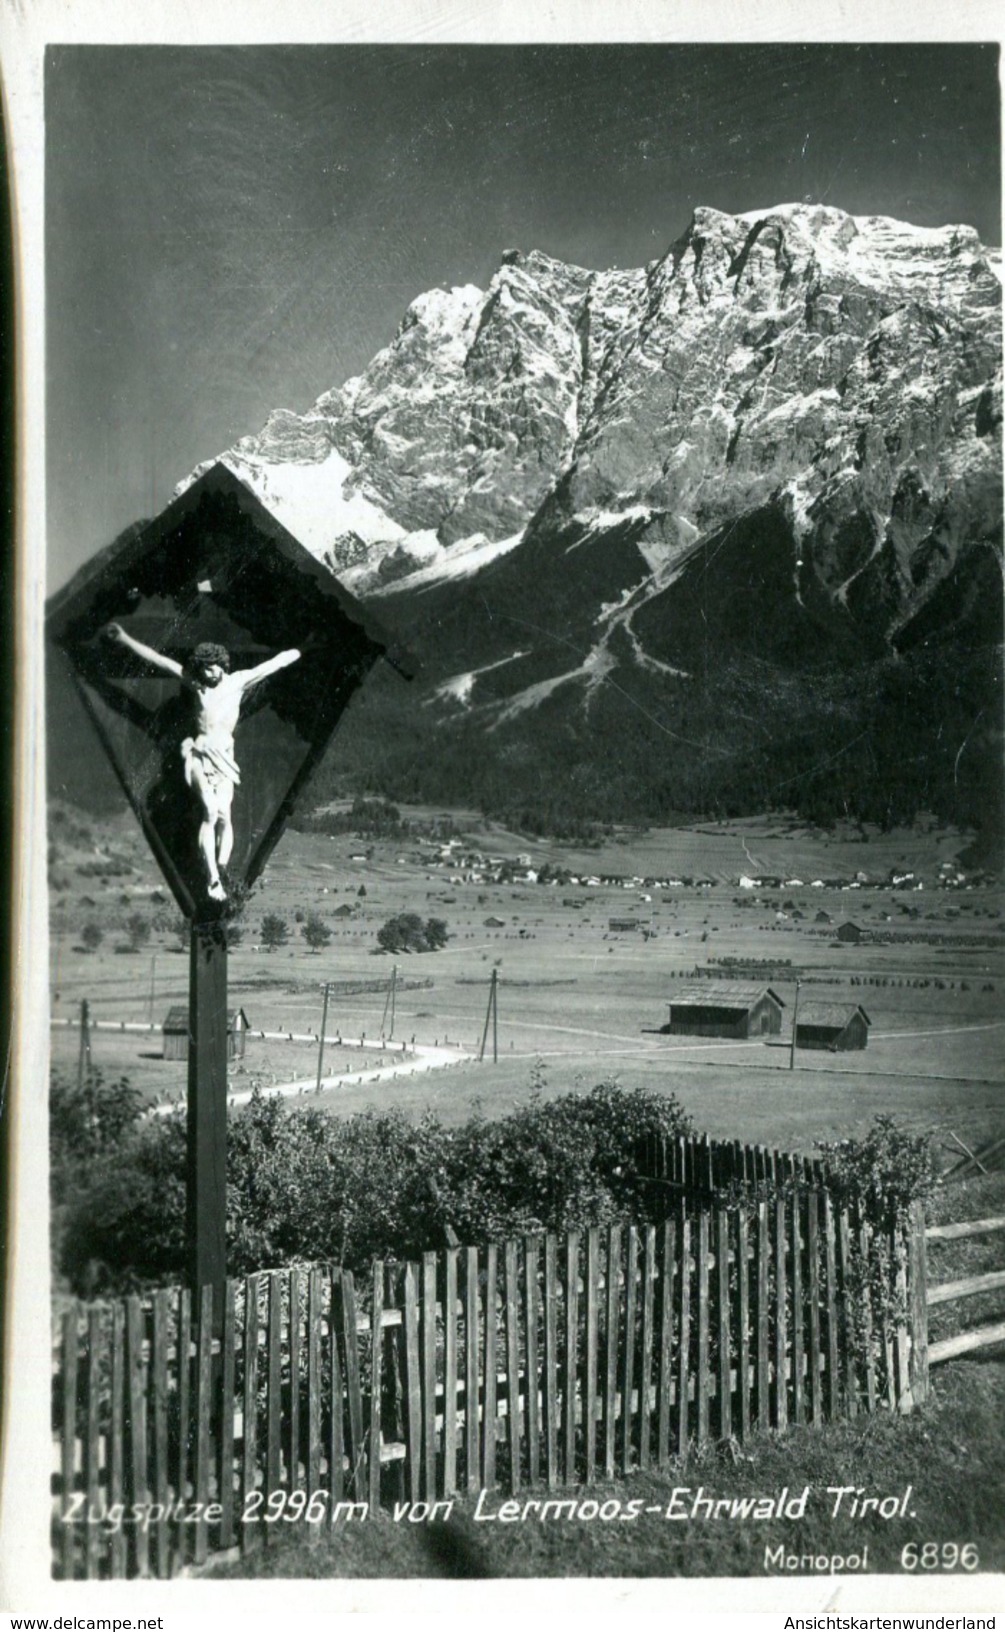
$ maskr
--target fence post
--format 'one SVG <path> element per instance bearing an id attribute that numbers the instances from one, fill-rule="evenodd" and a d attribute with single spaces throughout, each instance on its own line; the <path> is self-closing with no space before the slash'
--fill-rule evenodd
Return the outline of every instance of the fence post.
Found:
<path id="1" fill-rule="evenodd" d="M 133 1294 L 126 1302 L 126 1361 L 128 1374 L 129 1440 L 129 1490 L 132 1501 L 142 1509 L 148 1501 L 146 1441 L 146 1371 L 143 1354 L 143 1320 L 139 1298 Z M 148 1533 L 141 1524 L 135 1527 L 135 1557 L 137 1575 L 145 1577 L 148 1573 Z"/>
<path id="2" fill-rule="evenodd" d="M 455 1496 L 457 1488 L 457 1417 L 458 1411 L 457 1344 L 457 1277 L 458 1249 L 452 1247 L 446 1251 L 443 1305 L 443 1345 L 444 1367 L 443 1404 L 443 1495 L 448 1498 Z M 427 1492 L 427 1499 L 435 1499 L 435 1490 Z"/>
<path id="3" fill-rule="evenodd" d="M 910 1386 L 913 1403 L 917 1406 L 927 1400 L 929 1393 L 928 1319 L 927 1300 L 927 1263 L 925 1237 L 925 1217 L 923 1204 L 918 1200 L 911 1205 L 909 1231 L 909 1314 L 911 1338 L 910 1367 Z"/>
<path id="4" fill-rule="evenodd" d="M 63 1390 L 62 1395 L 61 1488 L 62 1504 L 60 1517 L 63 1521 L 61 1542 L 62 1580 L 72 1580 L 75 1574 L 75 1525 L 66 1521 L 66 1515 L 71 1509 L 71 1498 L 75 1492 L 76 1478 L 78 1355 L 77 1306 L 74 1302 L 64 1313 L 62 1331 Z"/>
<path id="5" fill-rule="evenodd" d="M 382 1377 L 382 1352 L 384 1285 L 384 1265 L 382 1260 L 374 1260 L 372 1267 L 372 1298 L 370 1328 L 371 1332 L 371 1369 L 369 1447 L 369 1481 L 368 1498 L 372 1514 L 379 1506 L 381 1481 L 382 1407 L 383 1382 Z"/>
<path id="6" fill-rule="evenodd" d="M 540 1480 L 540 1440 L 539 1347 L 538 1328 L 539 1306 L 539 1247 L 536 1237 L 527 1236 L 524 1241 L 525 1383 L 525 1413 L 529 1467 L 528 1481 L 532 1486 Z"/>
<path id="7" fill-rule="evenodd" d="M 419 1500 L 423 1444 L 423 1415 L 419 1339 L 418 1268 L 409 1262 L 404 1269 L 404 1308 L 402 1329 L 405 1365 L 407 1403 L 407 1424 L 408 1494 L 413 1503 Z"/>
<path id="8" fill-rule="evenodd" d="M 494 1489 L 496 1482 L 497 1380 L 498 1369 L 497 1350 L 497 1276 L 498 1250 L 495 1244 L 490 1244 L 486 1251 L 485 1308 L 485 1335 L 483 1353 L 482 1469 L 485 1489 Z"/>
<path id="9" fill-rule="evenodd" d="M 257 1488 L 258 1458 L 259 1286 L 257 1273 L 246 1277 L 244 1295 L 243 1361 L 243 1436 L 241 1493 L 245 1515 L 250 1512 L 249 1502 Z M 240 1527 L 241 1549 L 246 1553 L 255 1546 L 259 1533 L 256 1524 L 245 1522 Z M 330 1468 L 329 1477 L 334 1477 Z"/>
<path id="10" fill-rule="evenodd" d="M 550 1489 L 557 1486 L 559 1478 L 558 1447 L 559 1439 L 558 1319 L 558 1289 L 557 1244 L 554 1236 L 549 1234 L 545 1239 L 544 1262 L 544 1309 L 545 1349 L 544 1396 L 546 1477 Z"/>
<path id="11" fill-rule="evenodd" d="M 422 1406 L 423 1492 L 428 1503 L 436 1500 L 437 1440 L 436 1424 L 437 1284 L 437 1259 L 433 1252 L 423 1254 L 422 1267 L 421 1327 L 422 1361 Z M 445 1404 L 444 1409 L 444 1446 L 447 1441 Z M 444 1327 L 446 1331 L 446 1312 L 445 1307 L 443 1313 Z"/>
<path id="12" fill-rule="evenodd" d="M 479 1331 L 478 1248 L 469 1247 L 466 1252 L 464 1298 L 465 1392 L 465 1473 L 466 1485 L 469 1492 L 478 1491 L 481 1481 L 481 1462 L 479 1446 Z"/>

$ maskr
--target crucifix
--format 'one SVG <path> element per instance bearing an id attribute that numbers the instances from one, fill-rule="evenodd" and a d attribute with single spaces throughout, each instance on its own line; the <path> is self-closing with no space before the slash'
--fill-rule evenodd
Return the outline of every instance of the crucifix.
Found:
<path id="1" fill-rule="evenodd" d="M 218 464 L 205 473 L 149 524 L 131 531 L 88 565 L 51 601 L 46 624 L 50 640 L 65 656 L 74 694 L 93 725 L 190 929 L 186 1227 L 189 1285 L 223 1287 L 226 1268 L 227 927 L 257 879 L 355 691 L 381 656 L 406 675 L 411 663 L 324 565 L 306 550 L 227 467 Z"/>

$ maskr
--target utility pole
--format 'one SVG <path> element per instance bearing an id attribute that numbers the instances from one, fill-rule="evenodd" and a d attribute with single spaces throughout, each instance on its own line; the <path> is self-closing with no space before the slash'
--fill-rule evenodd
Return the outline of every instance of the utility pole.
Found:
<path id="1" fill-rule="evenodd" d="M 493 968 L 491 976 L 490 990 L 485 1022 L 479 1055 L 479 1061 L 484 1060 L 490 1018 L 493 1026 L 493 1062 L 498 1064 L 498 1034 L 497 1011 L 497 970 Z"/>
<path id="2" fill-rule="evenodd" d="M 793 1015 L 792 1035 L 790 1049 L 790 1070 L 794 1070 L 797 1030 L 799 997 L 800 983 L 797 979 Z"/>
<path id="3" fill-rule="evenodd" d="M 316 1092 L 320 1092 L 321 1087 L 324 1050 L 330 987 L 330 982 L 325 982 L 324 987 L 323 1012 L 319 1040 L 319 1047 L 317 1071 Z"/>
<path id="4" fill-rule="evenodd" d="M 78 1090 L 82 1091 L 85 1084 L 90 1078 L 91 1053 L 89 1019 L 89 1005 L 87 1000 L 83 999 L 81 1003 L 80 1020 L 80 1038 L 78 1060 Z"/>
<path id="5" fill-rule="evenodd" d="M 392 975 L 381 1023 L 381 1035 L 389 1038 L 393 1038 L 395 1018 L 396 970 L 396 964 L 392 965 Z M 390 1027 L 386 1034 L 384 1029 L 390 1008 Z"/>

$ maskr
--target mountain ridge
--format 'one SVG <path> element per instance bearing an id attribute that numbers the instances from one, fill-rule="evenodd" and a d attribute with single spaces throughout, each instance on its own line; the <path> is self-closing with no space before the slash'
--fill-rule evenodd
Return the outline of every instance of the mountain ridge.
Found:
<path id="1" fill-rule="evenodd" d="M 419 294 L 391 340 L 360 375 L 320 397 L 304 415 L 283 408 L 220 457 L 283 523 L 422 656 L 423 674 L 406 701 L 377 686 L 346 723 L 334 748 L 327 784 L 354 779 L 403 797 L 560 800 L 607 816 L 674 808 L 740 809 L 795 795 L 824 815 L 859 805 L 882 820 L 918 803 L 997 821 L 1001 551 L 1001 283 L 997 257 L 968 226 L 925 228 L 821 205 L 789 204 L 734 216 L 703 206 L 667 251 L 643 268 L 590 271 L 536 251 L 507 250 L 486 291 L 466 285 Z"/>

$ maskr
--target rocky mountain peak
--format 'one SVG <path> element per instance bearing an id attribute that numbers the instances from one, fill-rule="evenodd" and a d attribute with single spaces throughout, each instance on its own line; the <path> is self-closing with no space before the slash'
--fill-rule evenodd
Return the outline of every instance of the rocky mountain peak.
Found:
<path id="1" fill-rule="evenodd" d="M 884 551 L 888 611 L 901 617 L 953 562 L 975 507 L 985 520 L 1000 453 L 993 433 L 1000 378 L 1000 285 L 989 254 L 969 227 L 920 228 L 880 216 L 854 217 L 832 206 L 791 203 L 735 216 L 703 206 L 664 256 L 643 269 L 590 271 L 534 250 L 508 249 L 488 287 L 434 288 L 413 300 L 394 338 L 359 377 L 324 395 L 306 416 L 280 411 L 226 457 L 316 552 L 352 570 L 355 589 L 387 583 L 380 564 L 393 551 L 396 581 L 412 567 L 425 575 L 472 544 L 510 541 L 526 529 L 648 511 L 644 542 L 651 567 L 665 567 L 724 520 L 772 501 L 783 506 L 828 590 L 846 601 L 855 579 Z M 833 551 L 833 536 L 852 517 L 860 548 Z M 923 519 L 923 535 L 904 522 L 905 508 Z"/>
<path id="2" fill-rule="evenodd" d="M 522 247 L 507 249 L 487 287 L 441 287 L 416 296 L 391 341 L 363 371 L 299 414 L 284 408 L 222 457 L 284 524 L 358 594 L 380 598 L 382 619 L 422 656 L 423 676 L 407 697 L 379 691 L 339 738 L 339 760 L 364 785 L 400 795 L 616 817 L 793 804 L 824 819 L 853 810 L 878 821 L 936 808 L 960 821 L 999 821 L 1001 681 L 1001 291 L 997 256 L 966 226 L 926 227 L 794 202 L 737 215 L 702 207 L 667 252 L 644 268 L 589 270 Z"/>

